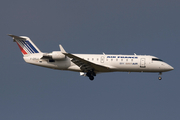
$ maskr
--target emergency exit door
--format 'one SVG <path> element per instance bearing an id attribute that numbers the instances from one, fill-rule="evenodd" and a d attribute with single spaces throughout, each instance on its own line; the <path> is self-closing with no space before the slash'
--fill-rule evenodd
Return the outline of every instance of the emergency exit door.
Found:
<path id="1" fill-rule="evenodd" d="M 104 63 L 104 56 L 101 56 L 101 60 L 100 58 L 101 63 Z"/>

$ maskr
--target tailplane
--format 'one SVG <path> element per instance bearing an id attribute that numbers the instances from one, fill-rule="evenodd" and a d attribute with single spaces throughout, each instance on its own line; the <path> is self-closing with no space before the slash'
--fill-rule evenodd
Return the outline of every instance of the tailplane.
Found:
<path id="1" fill-rule="evenodd" d="M 10 35 L 13 39 L 15 43 L 16 42 L 20 49 L 23 55 L 31 54 L 40 53 L 42 52 L 37 48 L 37 47 L 30 39 L 29 37 L 23 36 L 17 36 L 9 34 L 9 37 Z"/>

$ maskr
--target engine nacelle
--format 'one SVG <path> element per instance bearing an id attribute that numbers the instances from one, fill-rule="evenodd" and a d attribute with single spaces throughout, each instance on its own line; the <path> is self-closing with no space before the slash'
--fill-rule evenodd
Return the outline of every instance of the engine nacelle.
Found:
<path id="1" fill-rule="evenodd" d="M 66 57 L 64 54 L 63 55 L 61 51 L 53 51 L 52 54 L 52 59 L 55 60 L 61 60 L 66 58 Z"/>

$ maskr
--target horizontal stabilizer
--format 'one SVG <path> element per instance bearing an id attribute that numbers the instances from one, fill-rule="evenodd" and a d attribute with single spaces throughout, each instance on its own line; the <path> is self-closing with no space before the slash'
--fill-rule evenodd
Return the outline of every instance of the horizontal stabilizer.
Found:
<path id="1" fill-rule="evenodd" d="M 25 42 L 26 39 L 22 37 L 13 35 L 12 34 L 8 34 L 8 36 L 12 37 L 15 43 L 15 39 L 24 40 Z"/>

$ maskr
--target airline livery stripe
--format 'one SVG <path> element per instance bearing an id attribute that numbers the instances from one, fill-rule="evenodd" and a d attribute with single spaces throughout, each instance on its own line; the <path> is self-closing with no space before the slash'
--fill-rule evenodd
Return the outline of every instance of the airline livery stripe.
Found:
<path id="1" fill-rule="evenodd" d="M 20 49 L 23 54 L 28 54 L 39 53 L 39 51 L 33 43 L 30 42 L 32 41 L 25 40 L 27 41 L 21 40 L 15 40 L 18 45 Z"/>
<path id="2" fill-rule="evenodd" d="M 20 41 L 18 41 L 25 50 L 29 53 L 33 53 L 26 45 L 24 42 Z"/>
<path id="3" fill-rule="evenodd" d="M 23 50 L 27 52 L 25 53 L 30 53 L 24 46 L 21 42 L 17 40 L 16 42 L 20 45 Z"/>
<path id="4" fill-rule="evenodd" d="M 16 42 L 20 49 L 23 54 L 27 54 L 27 52 L 17 43 L 19 42 Z"/>
<path id="5" fill-rule="evenodd" d="M 33 48 L 35 47 L 28 41 L 25 42 L 33 49 L 35 53 L 40 53 L 35 49 L 37 48 Z"/>
<path id="6" fill-rule="evenodd" d="M 22 41 L 23 44 L 26 48 L 27 49 L 31 52 L 29 53 L 34 53 L 34 51 L 29 47 L 25 41 Z"/>
<path id="7" fill-rule="evenodd" d="M 30 53 L 39 53 L 33 45 L 28 41 L 17 41 Z"/>

